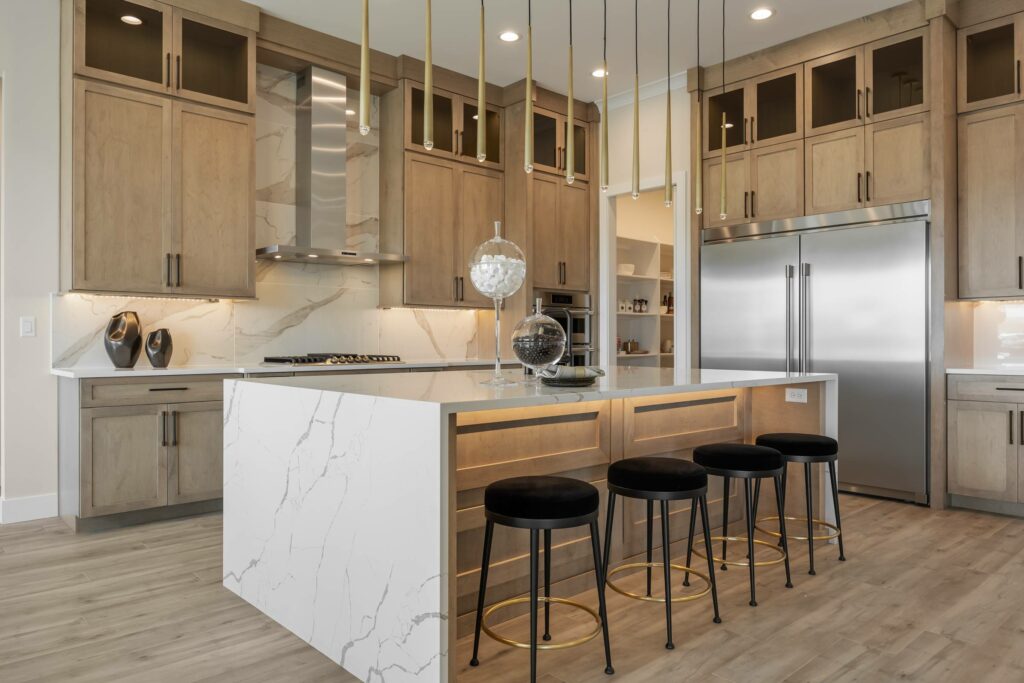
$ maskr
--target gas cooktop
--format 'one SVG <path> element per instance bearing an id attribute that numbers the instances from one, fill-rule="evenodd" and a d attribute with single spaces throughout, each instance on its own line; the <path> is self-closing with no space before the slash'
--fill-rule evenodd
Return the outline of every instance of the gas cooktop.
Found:
<path id="1" fill-rule="evenodd" d="M 300 356 L 273 356 L 264 358 L 264 363 L 270 364 L 293 365 L 341 365 L 364 364 L 398 364 L 403 363 L 398 355 L 381 355 L 377 354 L 369 355 L 346 353 L 314 353 Z"/>

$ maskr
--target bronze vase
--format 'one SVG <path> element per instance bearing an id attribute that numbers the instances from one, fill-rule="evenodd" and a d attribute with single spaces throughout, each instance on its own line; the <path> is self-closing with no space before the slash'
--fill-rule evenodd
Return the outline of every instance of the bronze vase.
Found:
<path id="1" fill-rule="evenodd" d="M 150 333 L 147 337 L 145 346 L 147 355 L 153 368 L 166 368 L 172 355 L 173 347 L 172 337 L 167 329 L 161 328 Z"/>
<path id="2" fill-rule="evenodd" d="M 139 357 L 142 347 L 141 329 L 138 315 L 133 311 L 123 311 L 111 317 L 106 329 L 104 340 L 104 346 L 107 354 L 116 368 L 126 369 L 134 367 Z"/>

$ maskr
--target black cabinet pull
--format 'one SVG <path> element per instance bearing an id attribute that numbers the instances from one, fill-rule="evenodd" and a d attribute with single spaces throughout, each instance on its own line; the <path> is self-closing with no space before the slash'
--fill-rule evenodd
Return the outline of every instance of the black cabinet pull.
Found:
<path id="1" fill-rule="evenodd" d="M 1021 94 L 1021 61 L 1017 59 L 1016 64 L 1016 90 L 1017 94 Z"/>
<path id="2" fill-rule="evenodd" d="M 181 287 L 182 276 L 181 275 L 182 270 L 181 266 L 182 258 L 180 253 L 175 254 L 176 272 L 176 287 Z"/>
<path id="3" fill-rule="evenodd" d="M 169 88 L 171 85 L 171 55 L 169 51 L 166 55 L 166 86 Z"/>
<path id="4" fill-rule="evenodd" d="M 871 117 L 871 88 L 866 86 L 865 91 L 865 100 L 864 98 L 865 106 L 865 112 L 867 117 Z"/>
<path id="5" fill-rule="evenodd" d="M 1024 257 L 1018 256 L 1017 262 L 1018 270 L 1018 289 L 1024 289 Z"/>
<path id="6" fill-rule="evenodd" d="M 166 286 L 169 287 L 173 286 L 171 281 L 172 267 L 172 261 L 171 263 L 172 256 L 169 252 L 166 255 Z"/>
<path id="7" fill-rule="evenodd" d="M 746 117 L 744 117 L 743 124 L 744 128 L 743 129 L 743 143 L 744 145 L 748 144 L 748 127 L 749 119 Z"/>
<path id="8" fill-rule="evenodd" d="M 856 94 L 856 119 L 862 119 L 861 106 L 861 98 L 863 94 L 861 89 L 857 89 Z"/>
<path id="9" fill-rule="evenodd" d="M 176 58 L 176 87 L 179 91 L 181 88 L 181 57 L 179 54 Z"/>
<path id="10" fill-rule="evenodd" d="M 863 202 L 862 197 L 861 183 L 862 177 L 862 173 L 858 172 L 857 175 L 857 202 L 859 203 Z"/>
<path id="11" fill-rule="evenodd" d="M 1014 411 L 1012 409 L 1008 411 L 1009 415 L 1008 425 L 1009 437 L 1009 444 L 1012 445 L 1014 444 L 1014 434 L 1013 415 Z"/>
<path id="12" fill-rule="evenodd" d="M 748 211 L 748 206 L 749 192 L 745 190 L 744 195 L 744 218 L 749 218 Z"/>
<path id="13" fill-rule="evenodd" d="M 865 175 L 865 185 L 866 201 L 869 202 L 871 201 L 871 172 L 867 171 Z"/>
<path id="14" fill-rule="evenodd" d="M 160 425 L 160 434 L 159 438 L 161 447 L 165 447 L 168 445 L 167 440 L 167 432 L 166 419 L 167 415 L 166 411 L 161 411 L 159 415 Z"/>
<path id="15" fill-rule="evenodd" d="M 460 301 L 465 301 L 465 296 L 464 277 L 460 276 L 459 279 L 459 283 Z"/>
<path id="16" fill-rule="evenodd" d="M 458 133 L 458 155 L 462 155 L 463 153 L 464 132 L 460 130 Z"/>
<path id="17" fill-rule="evenodd" d="M 751 115 L 750 120 L 750 138 L 751 144 L 755 143 L 756 141 L 755 117 Z"/>
<path id="18" fill-rule="evenodd" d="M 751 218 L 756 217 L 756 191 L 751 191 Z"/>
<path id="19" fill-rule="evenodd" d="M 182 391 L 187 391 L 189 387 L 153 387 L 148 389 L 151 392 L 159 392 Z"/>
<path id="20" fill-rule="evenodd" d="M 171 445 L 174 446 L 178 446 L 178 411 L 172 411 L 171 414 L 172 422 Z"/>

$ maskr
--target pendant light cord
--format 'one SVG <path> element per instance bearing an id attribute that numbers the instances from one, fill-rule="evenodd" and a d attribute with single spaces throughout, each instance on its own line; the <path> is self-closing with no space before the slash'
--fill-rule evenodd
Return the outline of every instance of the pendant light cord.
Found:
<path id="1" fill-rule="evenodd" d="M 568 0 L 569 16 L 569 47 L 572 48 L 573 46 L 573 19 L 572 0 Z"/>
<path id="2" fill-rule="evenodd" d="M 666 0 L 667 17 L 666 30 L 666 58 L 667 90 L 671 90 L 671 67 L 670 50 L 671 28 L 671 0 Z"/>
<path id="3" fill-rule="evenodd" d="M 635 74 L 637 77 L 639 72 L 638 65 L 638 0 L 635 0 L 634 5 L 634 33 L 635 65 Z"/>
<path id="4" fill-rule="evenodd" d="M 607 67 L 607 0 L 604 0 L 603 7 L 604 18 L 603 39 L 603 60 L 605 64 L 605 67 Z M 604 76 L 607 77 L 607 72 Z"/>
<path id="5" fill-rule="evenodd" d="M 722 87 L 724 92 L 726 81 L 726 0 L 722 0 L 722 64 L 721 68 L 722 74 Z"/>

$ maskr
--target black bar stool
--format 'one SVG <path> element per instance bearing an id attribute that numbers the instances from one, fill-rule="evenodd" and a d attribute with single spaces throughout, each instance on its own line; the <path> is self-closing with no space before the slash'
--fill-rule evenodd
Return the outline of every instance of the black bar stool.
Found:
<path id="1" fill-rule="evenodd" d="M 755 518 L 752 504 L 751 481 L 770 478 L 775 482 L 776 498 L 779 516 L 783 518 L 782 480 L 784 469 L 783 455 L 774 449 L 762 446 L 733 443 L 720 443 L 696 447 L 694 451 L 694 461 L 704 467 L 709 474 L 723 477 L 724 503 L 723 535 L 710 538 L 722 542 L 722 558 L 713 558 L 715 562 L 721 562 L 723 571 L 728 565 L 749 567 L 750 585 L 750 606 L 756 606 L 755 567 L 775 565 L 781 562 L 785 565 L 787 588 L 792 588 L 785 523 L 785 518 L 780 523 L 782 546 L 781 550 L 775 545 L 755 538 Z M 729 517 L 729 491 L 731 478 L 743 478 L 747 528 L 747 537 L 730 537 L 728 533 Z M 747 541 L 747 559 L 742 561 L 727 561 L 727 541 Z M 774 560 L 759 561 L 755 560 L 755 545 L 770 548 L 782 556 Z M 691 552 L 701 557 L 703 553 L 692 549 L 692 535 L 688 544 L 687 563 L 689 565 Z"/>
<path id="2" fill-rule="evenodd" d="M 781 452 L 786 463 L 800 463 L 804 464 L 805 482 L 806 517 L 785 517 L 789 521 L 806 522 L 807 536 L 790 535 L 791 540 L 807 540 L 809 555 L 809 575 L 815 575 L 814 560 L 814 541 L 826 541 L 838 539 L 840 561 L 845 561 L 839 503 L 836 465 L 838 458 L 838 444 L 836 440 L 826 436 L 796 433 L 774 433 L 759 436 L 756 440 L 756 444 L 776 449 Z M 812 464 L 826 463 L 829 469 L 836 520 L 835 525 L 813 517 L 813 497 L 811 484 Z M 830 533 L 815 535 L 814 530 L 815 525 L 831 529 Z M 763 533 L 779 538 L 779 532 L 758 527 Z M 783 503 L 785 496 L 787 476 L 783 473 Z M 755 510 L 760 491 L 759 481 L 755 493 Z M 759 521 L 774 521 L 777 517 L 767 517 Z"/>
<path id="3" fill-rule="evenodd" d="M 667 649 L 674 649 L 672 634 L 672 603 L 691 601 L 711 593 L 714 611 L 714 623 L 722 623 L 719 614 L 713 563 L 709 558 L 707 576 L 686 566 L 670 563 L 669 502 L 675 500 L 691 500 L 691 538 L 694 531 L 694 519 L 699 504 L 708 556 L 711 556 L 710 533 L 706 501 L 707 473 L 704 468 L 690 461 L 665 457 L 638 457 L 618 461 L 609 466 L 608 483 L 609 494 L 603 564 L 607 585 L 617 592 L 629 598 L 651 602 L 664 602 L 666 610 Z M 608 571 L 615 504 L 618 495 L 647 501 L 647 562 L 625 564 Z M 689 572 L 705 580 L 707 587 L 699 593 L 671 597 L 671 569 L 687 572 L 687 586 Z M 618 572 L 645 567 L 647 572 L 647 586 L 646 595 L 630 592 L 615 585 L 610 577 Z M 652 563 L 653 517 L 653 501 L 660 501 L 662 528 L 663 562 Z M 665 598 L 654 598 L 651 594 L 651 569 L 658 567 L 664 567 Z"/>
<path id="4" fill-rule="evenodd" d="M 547 476 L 526 476 L 501 480 L 486 487 L 484 501 L 486 522 L 473 651 L 471 666 L 479 666 L 478 652 L 481 629 L 490 637 L 505 644 L 530 650 L 531 682 L 536 682 L 538 650 L 556 650 L 580 645 L 603 633 L 606 662 L 605 674 L 613 674 L 604 590 L 604 577 L 600 557 L 598 526 L 599 492 L 592 484 L 571 478 Z M 589 525 L 597 585 L 599 612 L 595 613 L 590 607 L 566 599 L 550 597 L 550 564 L 551 530 L 576 527 Z M 530 530 L 530 596 L 501 601 L 484 610 L 486 587 L 494 524 Z M 549 625 L 549 607 L 551 603 L 563 604 L 585 611 L 593 617 L 597 625 L 594 631 L 585 636 L 568 642 L 541 645 L 537 643 L 538 601 L 544 601 L 545 619 L 544 640 L 550 640 Z M 497 609 L 525 602 L 530 604 L 530 643 L 514 641 L 495 632 L 485 621 Z M 539 533 L 544 530 L 545 562 L 545 596 L 538 598 Z"/>

